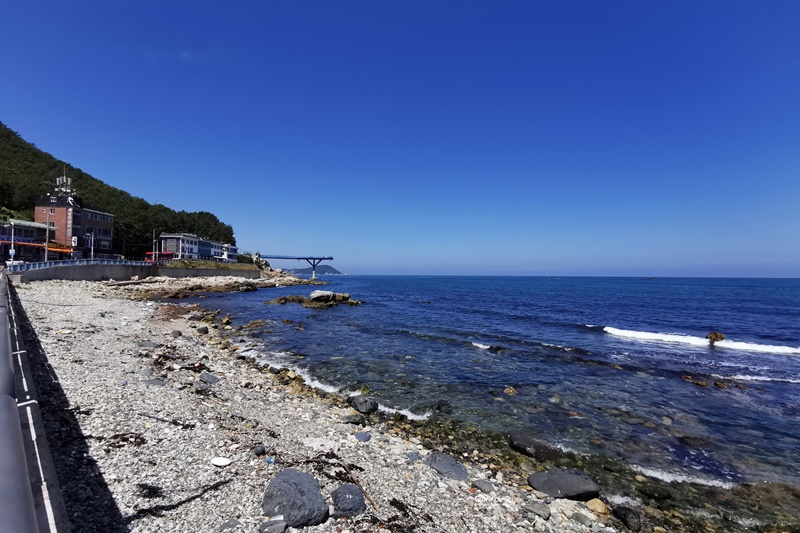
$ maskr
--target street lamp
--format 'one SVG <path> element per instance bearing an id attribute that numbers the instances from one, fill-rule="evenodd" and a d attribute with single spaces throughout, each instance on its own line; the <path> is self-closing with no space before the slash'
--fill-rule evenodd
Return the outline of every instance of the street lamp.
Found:
<path id="1" fill-rule="evenodd" d="M 46 212 L 47 217 L 46 226 L 47 224 L 46 233 L 46 238 L 44 256 L 44 261 L 47 262 L 48 260 L 49 239 L 50 229 L 50 209 L 43 209 L 43 212 Z"/>
<path id="2" fill-rule="evenodd" d="M 94 258 L 94 232 L 85 234 L 85 238 L 90 238 L 91 252 L 91 254 L 90 259 L 93 260 Z"/>
<path id="3" fill-rule="evenodd" d="M 10 260 L 13 264 L 15 252 L 15 242 L 14 227 L 14 223 L 10 221 L 10 224 L 6 225 L 3 226 L 6 227 L 10 227 L 11 229 L 11 243 L 9 251 Z"/>

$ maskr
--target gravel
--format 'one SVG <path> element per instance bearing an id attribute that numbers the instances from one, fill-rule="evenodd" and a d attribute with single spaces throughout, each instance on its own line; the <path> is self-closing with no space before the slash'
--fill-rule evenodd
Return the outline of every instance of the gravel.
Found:
<path id="1" fill-rule="evenodd" d="M 112 286 L 100 282 L 42 281 L 15 287 L 65 397 L 65 410 L 78 425 L 81 433 L 69 435 L 63 413 L 49 413 L 46 423 L 51 449 L 65 463 L 89 465 L 93 468 L 61 468 L 60 474 L 74 531 L 191 532 L 241 531 L 256 532 L 268 522 L 260 507 L 267 484 L 285 468 L 295 468 L 316 477 L 328 505 L 333 491 L 347 483 L 361 485 L 367 498 L 367 512 L 356 517 L 328 519 L 324 524 L 301 529 L 307 532 L 410 531 L 481 532 L 539 531 L 552 532 L 608 532 L 617 531 L 580 502 L 556 499 L 548 505 L 528 488 L 505 483 L 478 467 L 463 459 L 469 480 L 446 479 L 422 461 L 409 461 L 409 456 L 427 457 L 432 451 L 391 433 L 379 425 L 356 428 L 372 436 L 366 443 L 355 436 L 357 429 L 346 421 L 355 410 L 280 383 L 273 374 L 235 356 L 250 347 L 246 343 L 221 349 L 216 327 L 201 335 L 196 328 L 210 326 L 188 315 L 189 308 L 140 300 L 132 295 L 142 286 Z M 529 502 L 550 509 L 549 520 L 525 507 Z M 79 494 L 91 476 L 99 488 L 88 494 Z M 111 512 L 98 503 L 107 489 Z"/>

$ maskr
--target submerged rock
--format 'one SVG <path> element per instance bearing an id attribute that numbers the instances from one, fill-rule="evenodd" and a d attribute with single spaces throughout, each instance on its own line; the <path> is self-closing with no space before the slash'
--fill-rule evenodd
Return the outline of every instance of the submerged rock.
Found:
<path id="1" fill-rule="evenodd" d="M 510 447 L 516 451 L 535 458 L 540 461 L 554 461 L 566 456 L 567 457 L 574 456 L 574 454 L 567 453 L 541 439 L 534 431 L 528 430 L 513 432 L 508 434 L 508 439 Z"/>

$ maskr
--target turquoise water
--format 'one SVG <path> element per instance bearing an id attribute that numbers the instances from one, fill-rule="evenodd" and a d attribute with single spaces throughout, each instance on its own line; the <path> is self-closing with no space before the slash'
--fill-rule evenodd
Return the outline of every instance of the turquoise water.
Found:
<path id="1" fill-rule="evenodd" d="M 800 474 L 793 465 L 800 464 L 800 279 L 755 279 L 331 276 L 327 288 L 366 302 L 359 307 L 341 306 L 325 310 L 309 310 L 296 305 L 264 305 L 265 301 L 284 294 L 308 294 L 319 287 L 308 286 L 211 296 L 202 303 L 226 311 L 238 326 L 258 318 L 269 321 L 268 332 L 260 334 L 262 362 L 295 368 L 327 387 L 350 391 L 365 385 L 383 405 L 423 416 L 450 416 L 496 432 L 535 427 L 543 438 L 566 449 L 612 456 L 651 476 L 723 485 L 746 481 L 770 480 L 800 485 Z M 726 340 L 711 348 L 704 336 L 713 330 L 726 334 Z"/>

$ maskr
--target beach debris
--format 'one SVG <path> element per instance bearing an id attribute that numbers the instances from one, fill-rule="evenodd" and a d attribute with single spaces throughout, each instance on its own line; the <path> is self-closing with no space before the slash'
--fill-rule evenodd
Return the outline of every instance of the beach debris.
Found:
<path id="1" fill-rule="evenodd" d="M 562 498 L 580 501 L 587 501 L 599 497 L 599 486 L 583 471 L 576 469 L 556 469 L 532 474 L 528 478 L 528 484 L 535 489 L 543 492 L 554 498 Z"/>
<path id="2" fill-rule="evenodd" d="M 360 413 L 365 414 L 369 414 L 373 413 L 378 410 L 379 405 L 377 401 L 372 398 L 367 397 L 363 396 L 353 396 L 348 399 L 350 404 L 354 409 Z"/>
<path id="3" fill-rule="evenodd" d="M 359 442 L 367 442 L 371 440 L 371 436 L 369 433 L 365 432 L 358 432 L 354 434 L 354 436 Z"/>
<path id="4" fill-rule="evenodd" d="M 319 482 L 311 475 L 293 468 L 288 468 L 278 473 L 267 486 L 262 501 L 262 511 L 265 516 L 283 515 L 284 521 L 291 527 L 298 528 L 322 524 L 328 519 L 329 509 L 320 492 Z"/>
<path id="5" fill-rule="evenodd" d="M 175 419 L 168 419 L 142 412 L 139 412 L 138 415 L 155 420 L 167 423 L 178 426 L 184 429 L 193 429 L 196 425 L 193 423 L 185 423 Z"/>
<path id="6" fill-rule="evenodd" d="M 199 379 L 204 382 L 210 384 L 215 384 L 219 382 L 220 378 L 212 374 L 205 372 L 204 372 L 199 375 Z"/>
<path id="7" fill-rule="evenodd" d="M 706 335 L 706 339 L 708 339 L 710 343 L 711 347 L 712 346 L 717 342 L 725 340 L 725 335 L 719 332 L 713 331 Z"/>
<path id="8" fill-rule="evenodd" d="M 460 481 L 468 480 L 469 476 L 467 469 L 459 462 L 449 455 L 442 452 L 435 451 L 426 457 L 425 464 L 429 466 L 443 476 L 450 479 L 454 479 Z"/>
<path id="9" fill-rule="evenodd" d="M 341 486 L 334 490 L 331 494 L 334 509 L 332 515 L 334 518 L 345 517 L 353 517 L 363 513 L 366 509 L 366 504 L 364 495 L 357 485 L 348 483 Z"/>
<path id="10" fill-rule="evenodd" d="M 216 457 L 212 458 L 211 462 L 214 466 L 221 467 L 225 467 L 231 464 L 232 463 L 231 459 L 230 459 L 223 457 Z"/>
<path id="11" fill-rule="evenodd" d="M 621 521 L 627 529 L 636 533 L 641 530 L 641 520 L 638 512 L 630 507 L 620 505 L 615 507 L 612 511 L 612 515 Z"/>
<path id="12" fill-rule="evenodd" d="M 259 533 L 283 533 L 287 530 L 288 526 L 287 522 L 280 520 L 270 520 L 260 525 L 259 529 Z"/>
<path id="13" fill-rule="evenodd" d="M 517 394 L 517 390 L 512 386 L 509 386 L 505 388 L 503 392 L 507 395 L 512 396 Z"/>

